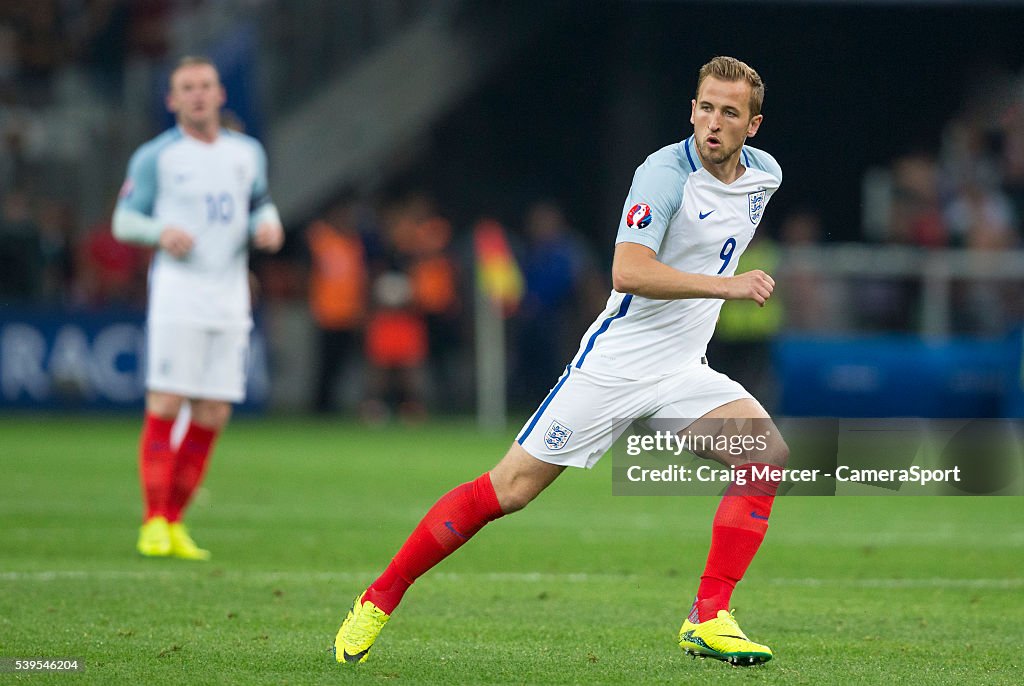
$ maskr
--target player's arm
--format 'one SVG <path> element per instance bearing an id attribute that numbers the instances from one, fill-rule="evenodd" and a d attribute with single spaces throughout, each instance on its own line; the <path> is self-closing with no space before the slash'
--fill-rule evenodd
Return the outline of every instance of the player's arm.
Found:
<path id="1" fill-rule="evenodd" d="M 177 258 L 182 258 L 190 252 L 193 246 L 193 237 L 181 227 L 165 224 L 153 215 L 157 186 L 157 165 L 155 149 L 151 146 L 143 146 L 132 157 L 129 163 L 127 176 L 119 194 L 118 202 L 112 220 L 112 232 L 119 241 L 149 246 L 157 246 Z"/>
<path id="2" fill-rule="evenodd" d="M 759 269 L 727 277 L 682 272 L 657 260 L 655 251 L 648 247 L 637 243 L 621 242 L 616 245 L 612 269 L 613 288 L 618 292 L 633 294 L 652 299 L 665 299 L 713 298 L 731 300 L 752 300 L 763 306 L 773 291 L 774 281 L 769 275 Z"/>
<path id="3" fill-rule="evenodd" d="M 249 231 L 253 245 L 256 249 L 272 253 L 276 253 L 282 247 L 284 240 L 284 232 L 279 213 L 270 196 L 267 169 L 267 158 L 263 146 L 256 142 L 256 162 L 257 168 L 250 199 Z"/>
<path id="4" fill-rule="evenodd" d="M 115 211 L 112 223 L 113 234 L 119 241 L 148 246 L 157 246 L 178 258 L 186 256 L 192 249 L 194 242 L 192 236 L 182 228 L 171 225 L 165 225 L 159 220 L 127 207 L 118 207 Z"/>
<path id="5" fill-rule="evenodd" d="M 253 246 L 258 249 L 275 254 L 282 246 L 284 241 L 284 230 L 277 210 L 273 203 L 268 202 L 253 213 L 250 219 L 250 230 Z"/>

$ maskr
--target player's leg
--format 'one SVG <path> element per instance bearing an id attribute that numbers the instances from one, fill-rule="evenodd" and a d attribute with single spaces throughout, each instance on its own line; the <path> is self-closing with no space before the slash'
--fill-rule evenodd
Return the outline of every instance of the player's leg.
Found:
<path id="1" fill-rule="evenodd" d="M 211 452 L 220 433 L 226 425 L 231 415 L 232 405 L 225 401 L 202 399 L 191 399 L 191 419 L 175 455 L 173 474 L 167 512 L 172 552 L 175 557 L 194 560 L 206 560 L 210 558 L 210 552 L 197 546 L 182 521 L 183 514 L 205 474 Z"/>
<path id="2" fill-rule="evenodd" d="M 204 345 L 203 331 L 185 326 L 150 321 L 147 326 L 146 414 L 140 445 L 140 473 L 146 504 L 146 515 L 136 548 L 143 554 L 149 556 L 166 556 L 172 553 L 167 518 L 171 495 L 175 463 L 175 451 L 172 444 L 173 427 L 186 398 L 194 394 L 196 385 L 203 377 L 202 356 Z"/>
<path id="3" fill-rule="evenodd" d="M 208 560 L 210 553 L 196 545 L 181 520 L 185 510 L 202 480 L 217 438 L 230 419 L 232 412 L 232 403 L 244 401 L 249 343 L 249 332 L 245 329 L 211 330 L 190 330 L 188 334 L 195 337 L 190 377 L 180 381 L 189 391 L 191 410 L 190 421 L 176 452 L 167 514 L 173 557 L 192 560 Z"/>
<path id="4" fill-rule="evenodd" d="M 449 492 L 434 505 L 407 540 L 386 570 L 354 603 L 335 640 L 335 654 L 339 662 L 362 662 L 383 626 L 411 583 L 462 545 L 489 521 L 523 508 L 558 477 L 567 466 L 590 467 L 609 449 L 615 439 L 629 424 L 621 418 L 642 415 L 656 393 L 650 384 L 625 382 L 615 378 L 605 378 L 568 367 L 534 414 L 525 424 L 516 441 L 503 458 L 490 472 Z"/>
<path id="5" fill-rule="evenodd" d="M 411 584 L 418 578 L 457 550 L 489 522 L 502 516 L 522 509 L 552 482 L 564 470 L 564 466 L 545 463 L 533 457 L 516 442 L 493 469 L 472 481 L 461 484 L 441 497 L 429 510 L 404 543 L 383 573 L 354 602 L 335 639 L 335 653 L 337 661 L 356 663 L 365 661 L 372 644 Z"/>
<path id="6" fill-rule="evenodd" d="M 149 390 L 146 396 L 146 410 L 139 445 L 139 470 L 145 508 L 144 516 L 137 543 L 137 549 L 140 554 L 153 557 L 163 557 L 172 553 L 167 518 L 174 465 L 174 452 L 171 441 L 171 434 L 175 420 L 184 400 L 180 395 Z"/>
<path id="7" fill-rule="evenodd" d="M 433 505 L 400 549 L 383 574 L 368 587 L 365 599 L 389 614 L 397 607 L 407 589 L 416 579 L 460 547 L 489 522 L 502 516 L 520 510 L 554 480 L 565 467 L 545 463 L 532 457 L 519 444 L 513 444 L 504 458 L 490 471 L 449 491 Z"/>
<path id="8" fill-rule="evenodd" d="M 686 433 L 698 436 L 714 436 L 713 448 L 697 451 L 701 457 L 712 459 L 732 468 L 736 475 L 720 502 L 713 520 L 711 546 L 691 612 L 680 631 L 680 644 L 687 652 L 724 659 L 739 664 L 755 664 L 772 659 L 771 648 L 749 641 L 737 625 L 729 610 L 732 592 L 741 579 L 763 541 L 779 480 L 770 468 L 784 466 L 788 457 L 788 449 L 779 431 L 761 405 L 750 397 L 729 402 L 707 413 L 687 428 Z"/>

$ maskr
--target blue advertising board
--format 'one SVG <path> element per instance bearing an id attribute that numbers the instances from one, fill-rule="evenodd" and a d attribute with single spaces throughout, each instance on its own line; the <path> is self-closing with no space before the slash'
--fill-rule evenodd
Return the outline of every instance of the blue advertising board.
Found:
<path id="1" fill-rule="evenodd" d="M 780 412 L 790 416 L 979 418 L 1018 416 L 1024 405 L 1020 388 L 1020 333 L 1011 339 L 977 339 L 965 338 L 934 341 L 913 336 L 888 336 L 861 338 L 782 337 L 775 343 L 774 358 L 781 385 Z M 1017 414 L 1014 415 L 1012 378 L 1016 378 Z M 1017 357 L 1016 370 L 1014 366 L 1015 345 Z"/>
<path id="2" fill-rule="evenodd" d="M 134 408 L 141 407 L 145 392 L 145 314 L 140 312 L 74 312 L 0 309 L 0 408 L 24 408 L 68 410 Z M 259 409 L 265 404 L 269 389 L 265 339 L 258 325 L 253 331 L 250 350 L 247 397 L 242 409 Z"/>

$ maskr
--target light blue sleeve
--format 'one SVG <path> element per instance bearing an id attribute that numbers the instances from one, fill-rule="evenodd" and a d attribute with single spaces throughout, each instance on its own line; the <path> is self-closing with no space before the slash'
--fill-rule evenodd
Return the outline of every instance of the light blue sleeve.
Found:
<path id="1" fill-rule="evenodd" d="M 670 222 L 681 206 L 684 186 L 688 175 L 667 160 L 657 159 L 653 156 L 637 169 L 621 215 L 616 238 L 616 244 L 626 242 L 642 244 L 658 253 Z"/>
<path id="2" fill-rule="evenodd" d="M 253 138 L 247 138 L 255 148 L 256 158 L 256 172 L 254 178 L 250 200 L 250 210 L 248 228 L 250 235 L 255 232 L 259 224 L 265 222 L 281 224 L 280 216 L 273 202 L 269 192 L 268 165 L 265 149 L 260 142 Z"/>
<path id="3" fill-rule="evenodd" d="M 744 146 L 744 150 L 745 163 L 749 166 L 767 173 L 776 179 L 778 185 L 781 185 L 782 179 L 782 171 L 781 166 L 771 154 L 752 146 Z"/>
<path id="4" fill-rule="evenodd" d="M 127 175 L 119 194 L 117 208 L 131 210 L 147 216 L 152 216 L 157 192 L 157 162 L 161 146 L 149 143 L 142 146 L 134 153 L 129 162 Z"/>
<path id="5" fill-rule="evenodd" d="M 269 192 L 268 171 L 268 166 L 266 152 L 262 145 L 254 139 L 251 139 L 256 149 L 256 172 L 253 184 L 252 193 L 250 200 L 250 215 L 255 214 L 261 207 L 272 202 Z"/>

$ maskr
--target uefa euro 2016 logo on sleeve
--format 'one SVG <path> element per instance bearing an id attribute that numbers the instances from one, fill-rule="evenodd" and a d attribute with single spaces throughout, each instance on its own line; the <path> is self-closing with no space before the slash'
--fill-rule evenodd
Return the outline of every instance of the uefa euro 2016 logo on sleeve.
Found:
<path id="1" fill-rule="evenodd" d="M 751 222 L 756 225 L 761 218 L 765 207 L 766 190 L 761 190 L 756 192 L 748 193 L 749 217 Z"/>
<path id="2" fill-rule="evenodd" d="M 650 206 L 644 203 L 634 204 L 627 214 L 626 219 L 627 226 L 632 228 L 643 229 L 650 225 L 653 218 Z"/>
<path id="3" fill-rule="evenodd" d="M 562 424 L 555 419 L 549 426 L 544 437 L 544 443 L 547 448 L 553 451 L 559 450 L 563 448 L 573 433 L 573 430 Z"/>
<path id="4" fill-rule="evenodd" d="M 131 196 L 132 192 L 134 189 L 134 184 L 132 180 L 128 177 L 123 183 L 119 191 L 118 198 L 123 200 Z"/>

